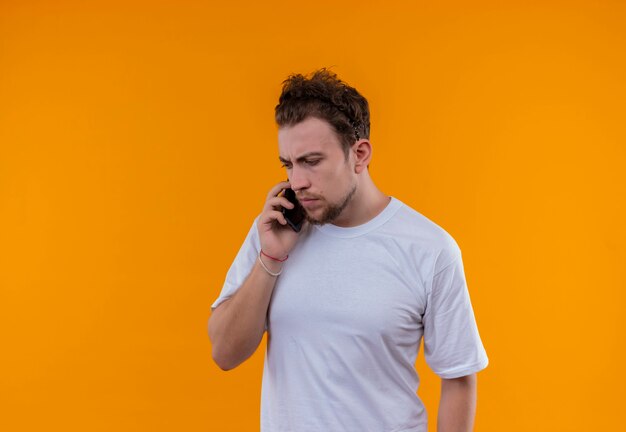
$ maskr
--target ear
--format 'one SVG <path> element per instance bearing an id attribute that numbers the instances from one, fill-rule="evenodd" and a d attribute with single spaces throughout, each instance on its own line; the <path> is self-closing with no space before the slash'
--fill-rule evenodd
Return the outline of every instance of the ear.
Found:
<path id="1" fill-rule="evenodd" d="M 372 146 L 368 139 L 361 139 L 354 143 L 351 150 L 354 156 L 355 163 L 354 167 L 355 173 L 360 174 L 369 165 L 372 155 Z"/>

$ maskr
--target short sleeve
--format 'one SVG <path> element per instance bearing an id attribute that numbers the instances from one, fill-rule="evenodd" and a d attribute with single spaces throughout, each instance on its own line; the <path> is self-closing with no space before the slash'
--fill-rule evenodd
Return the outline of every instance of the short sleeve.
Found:
<path id="1" fill-rule="evenodd" d="M 426 361 L 432 370 L 442 378 L 449 379 L 472 374 L 485 368 L 488 364 L 488 358 L 479 335 L 468 291 L 460 250 L 455 250 L 450 256 L 452 261 L 436 272 L 433 278 L 431 291 L 428 295 L 426 309 L 423 317 L 424 335 L 424 349 Z"/>
<path id="2" fill-rule="evenodd" d="M 260 250 L 260 242 L 257 227 L 257 218 L 253 223 L 235 259 L 228 270 L 225 281 L 220 294 L 211 307 L 212 311 L 216 308 L 223 302 L 234 295 L 237 290 L 241 286 L 252 270 Z"/>

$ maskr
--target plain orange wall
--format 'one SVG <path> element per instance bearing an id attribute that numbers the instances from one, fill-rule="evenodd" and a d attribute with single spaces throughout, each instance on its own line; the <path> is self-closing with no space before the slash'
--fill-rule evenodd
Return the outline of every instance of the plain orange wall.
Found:
<path id="1" fill-rule="evenodd" d="M 623 1 L 393 2 L 320 0 L 315 2 L 85 1 L 0 1 L 0 430 L 9 431 L 257 431 L 264 344 L 249 362 L 226 374 L 212 364 L 206 328 L 210 305 L 219 293 L 226 272 L 269 188 L 285 176 L 278 162 L 273 112 L 282 81 L 289 74 L 329 66 L 369 99 L 372 111 L 373 177 L 380 187 L 443 226 L 460 244 L 478 324 L 492 364 L 480 375 L 476 431 L 611 431 L 623 428 L 626 276 L 625 191 L 626 7 Z M 439 382 L 420 359 L 421 387 L 434 431 Z"/>

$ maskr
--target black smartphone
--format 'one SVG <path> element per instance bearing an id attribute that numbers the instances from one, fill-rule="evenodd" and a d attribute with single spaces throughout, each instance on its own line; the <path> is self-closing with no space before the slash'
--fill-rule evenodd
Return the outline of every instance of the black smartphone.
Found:
<path id="1" fill-rule="evenodd" d="M 301 230 L 306 214 L 304 209 L 301 205 L 296 198 L 295 192 L 289 188 L 284 190 L 284 197 L 294 204 L 294 209 L 288 209 L 282 206 L 282 212 L 288 224 L 294 231 L 298 232 Z"/>

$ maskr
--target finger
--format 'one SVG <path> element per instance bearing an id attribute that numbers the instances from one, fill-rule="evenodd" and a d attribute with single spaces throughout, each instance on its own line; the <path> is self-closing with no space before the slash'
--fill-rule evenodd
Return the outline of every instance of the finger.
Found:
<path id="1" fill-rule="evenodd" d="M 296 206 L 287 199 L 283 197 L 279 196 L 280 197 L 275 197 L 268 200 L 264 208 L 266 210 L 276 209 L 281 210 L 281 206 L 288 209 L 292 209 Z"/>
<path id="2" fill-rule="evenodd" d="M 278 195 L 281 191 L 290 187 L 290 183 L 287 181 L 283 181 L 274 186 L 269 192 L 267 196 L 268 199 L 274 197 L 278 196 Z"/>
<path id="3" fill-rule="evenodd" d="M 287 225 L 287 222 L 282 212 L 274 210 L 275 211 L 268 211 L 266 214 L 266 222 L 264 223 L 270 223 L 274 221 L 276 221 L 283 225 Z"/>

